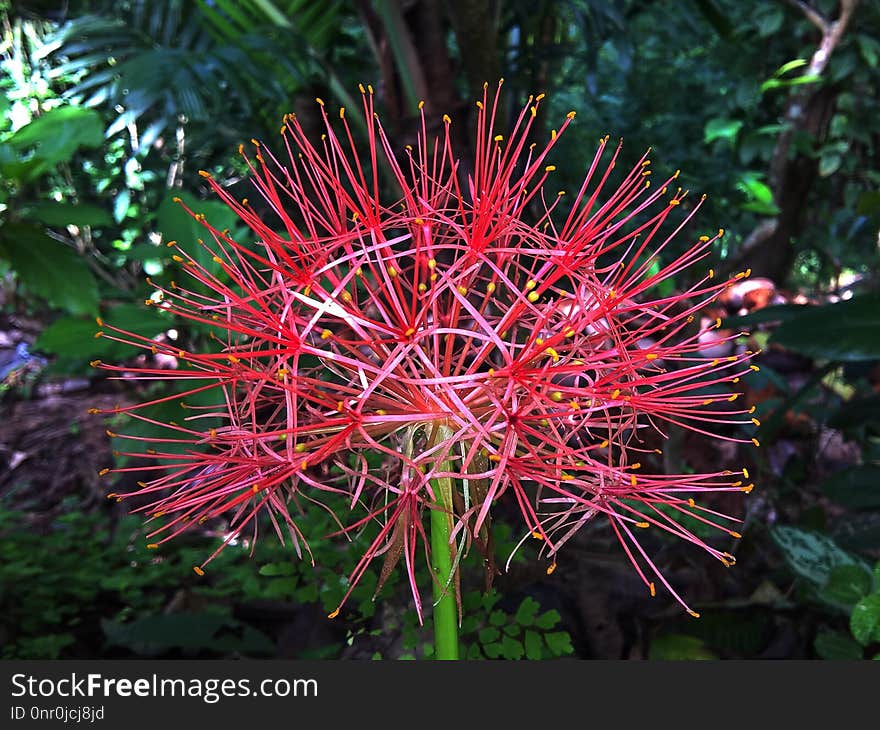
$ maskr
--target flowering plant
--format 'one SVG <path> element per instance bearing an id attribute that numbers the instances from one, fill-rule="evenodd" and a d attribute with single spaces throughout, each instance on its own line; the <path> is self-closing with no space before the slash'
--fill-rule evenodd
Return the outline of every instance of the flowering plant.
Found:
<path id="1" fill-rule="evenodd" d="M 647 152 L 615 187 L 609 183 L 621 150 L 602 138 L 581 187 L 572 195 L 548 190 L 555 169 L 549 157 L 575 116 L 572 111 L 544 144 L 531 143 L 543 94 L 528 100 L 505 137 L 498 125 L 499 97 L 485 90 L 479 106 L 473 167 L 467 171 L 453 153 L 448 115 L 433 143 L 423 109 L 417 143 L 396 150 L 374 112 L 373 91 L 362 89 L 367 145 L 361 156 L 343 108 L 335 125 L 319 98 L 325 130 L 319 141 L 310 141 L 295 116 L 284 118 L 282 161 L 256 140 L 252 156 L 242 150 L 260 202 L 236 199 L 206 172 L 201 175 L 251 232 L 246 243 L 187 208 L 207 233 L 198 243 L 211 258 L 186 254 L 195 242 L 169 242 L 191 282 L 157 285 L 152 303 L 183 319 L 212 327 L 212 347 L 200 352 L 185 352 L 166 339 L 149 339 L 101 322 L 103 335 L 176 360 L 176 367 L 94 364 L 119 376 L 178 381 L 183 393 L 115 410 L 165 429 L 149 440 L 150 478 L 119 498 L 137 497 L 150 522 L 154 548 L 207 519 L 228 518 L 227 539 L 195 570 L 199 575 L 226 544 L 247 530 L 257 536 L 260 513 L 266 515 L 282 541 L 288 536 L 298 554 L 309 549 L 298 526 L 299 515 L 336 493 L 364 512 L 339 524 L 341 534 L 378 522 L 379 531 L 349 575 L 352 588 L 375 558 L 384 557 L 382 579 L 402 561 L 420 617 L 423 607 L 415 566 L 424 552 L 434 580 L 435 621 L 454 621 L 458 559 L 473 544 L 485 550 L 492 509 L 499 499 L 512 500 L 521 512 L 523 540 L 536 537 L 551 562 L 565 542 L 591 519 L 605 518 L 652 596 L 658 581 L 692 613 L 639 542 L 638 532 L 653 527 L 697 545 L 728 566 L 734 560 L 684 526 L 693 519 L 736 539 L 736 519 L 696 501 L 708 493 L 751 490 L 746 470 L 683 474 L 650 473 L 669 427 L 708 433 L 713 425 L 750 423 L 750 411 L 738 408 L 732 383 L 749 370 L 750 351 L 719 359 L 701 353 L 700 311 L 732 282 L 707 270 L 684 292 L 661 295 L 657 285 L 701 263 L 723 231 L 698 237 L 679 255 L 669 251 L 702 204 L 674 185 L 677 174 L 653 186 Z M 158 423 L 144 413 L 145 405 L 210 393 L 210 405 L 190 405 L 182 422 Z M 106 470 L 122 475 L 145 467 L 122 466 Z M 749 442 L 729 433 L 717 437 Z"/>

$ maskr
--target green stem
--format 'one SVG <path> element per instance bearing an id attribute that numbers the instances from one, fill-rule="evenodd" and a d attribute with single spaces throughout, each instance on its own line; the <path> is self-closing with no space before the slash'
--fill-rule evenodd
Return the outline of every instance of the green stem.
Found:
<path id="1" fill-rule="evenodd" d="M 458 633 L 458 608 L 456 598 L 456 588 L 453 574 L 453 547 L 450 542 L 453 519 L 452 479 L 448 477 L 432 479 L 431 484 L 438 501 L 438 507 L 431 510 L 430 522 L 431 530 L 431 558 L 434 575 L 434 634 L 435 638 L 434 655 L 436 660 L 454 660 L 459 658 Z M 436 445 L 448 440 L 453 436 L 452 428 L 445 425 L 433 426 L 430 438 L 431 445 Z M 446 461 L 438 466 L 440 471 L 449 471 L 449 465 Z"/>

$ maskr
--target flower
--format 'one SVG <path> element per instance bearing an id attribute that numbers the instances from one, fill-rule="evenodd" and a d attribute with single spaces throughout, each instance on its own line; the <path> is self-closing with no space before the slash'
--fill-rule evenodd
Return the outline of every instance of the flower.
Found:
<path id="1" fill-rule="evenodd" d="M 650 473 L 667 428 L 682 427 L 710 435 L 713 425 L 749 424 L 750 411 L 736 408 L 733 382 L 749 370 L 750 351 L 719 360 L 702 354 L 698 313 L 744 273 L 724 280 L 709 269 L 685 292 L 660 294 L 658 285 L 703 261 L 724 231 L 694 239 L 682 254 L 670 251 L 702 204 L 674 185 L 678 173 L 653 187 L 647 152 L 615 187 L 610 181 L 622 147 L 601 139 L 582 186 L 573 196 L 548 192 L 555 168 L 549 156 L 576 115 L 571 111 L 543 146 L 529 143 L 543 95 L 528 100 L 505 138 L 497 125 L 499 93 L 480 99 L 473 170 L 466 175 L 451 149 L 449 116 L 432 144 L 423 108 L 416 147 L 396 150 L 374 112 L 373 91 L 362 89 L 368 148 L 361 157 L 343 108 L 331 124 L 326 103 L 317 99 L 326 129 L 319 142 L 310 142 L 295 116 L 286 116 L 281 132 L 286 155 L 282 161 L 256 140 L 252 157 L 241 148 L 260 202 L 236 199 L 207 173 L 201 174 L 250 231 L 245 243 L 186 208 L 206 231 L 200 256 L 185 253 L 195 242 L 169 242 L 191 283 L 156 286 L 154 303 L 184 320 L 212 328 L 212 346 L 200 352 L 178 351 L 173 342 L 138 337 L 104 322 L 101 334 L 177 360 L 179 368 L 99 364 L 104 370 L 148 380 L 178 381 L 183 392 L 117 410 L 162 428 L 167 435 L 151 439 L 152 478 L 120 498 L 138 497 L 151 522 L 154 547 L 207 520 L 228 516 L 228 537 L 196 572 L 246 529 L 257 533 L 258 515 L 265 512 L 282 541 L 286 528 L 298 554 L 305 543 L 295 516 L 335 493 L 365 511 L 339 532 L 379 522 L 378 534 L 349 575 L 353 587 L 375 558 L 385 555 L 383 574 L 402 557 L 416 607 L 422 613 L 415 572 L 419 552 L 429 550 L 423 526 L 425 509 L 438 508 L 437 481 L 450 477 L 456 485 L 452 537 L 462 549 L 481 540 L 497 500 L 512 500 L 521 511 L 525 536 L 539 539 L 554 568 L 557 551 L 587 521 L 604 516 L 653 596 L 657 579 L 693 614 L 640 544 L 638 533 L 650 526 L 695 544 L 728 565 L 734 557 L 708 544 L 683 523 L 698 521 L 736 539 L 735 519 L 695 500 L 709 493 L 751 490 L 746 469 L 698 474 Z M 183 422 L 158 423 L 143 408 L 199 394 L 209 405 L 191 405 Z M 120 474 L 142 468 L 124 466 L 106 471 Z M 748 442 L 734 432 L 715 437 Z"/>

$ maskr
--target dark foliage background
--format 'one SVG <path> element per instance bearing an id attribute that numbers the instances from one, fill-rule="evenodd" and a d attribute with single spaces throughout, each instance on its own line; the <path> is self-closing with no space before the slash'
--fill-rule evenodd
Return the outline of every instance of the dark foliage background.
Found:
<path id="1" fill-rule="evenodd" d="M 669 600 L 648 598 L 608 531 L 597 523 L 573 543 L 552 575 L 525 549 L 486 594 L 476 557 L 464 566 L 465 655 L 492 658 L 873 658 L 880 652 L 880 248 L 880 129 L 880 4 L 866 1 L 601 0 L 449 0 L 199 0 L 0 2 L 2 70 L 0 104 L 0 654 L 3 658 L 163 656 L 180 657 L 420 658 L 431 655 L 430 638 L 409 614 L 406 588 L 393 578 L 373 600 L 377 575 L 366 577 L 343 617 L 329 621 L 359 546 L 321 539 L 333 526 L 317 517 L 308 523 L 318 567 L 299 562 L 271 539 L 227 549 L 203 580 L 190 570 L 223 534 L 222 523 L 155 553 L 146 551 L 140 522 L 104 496 L 111 487 L 97 473 L 117 458 L 104 431 L 116 424 L 86 415 L 87 409 L 143 398 L 131 385 L 98 377 L 87 365 L 94 358 L 125 360 L 135 354 L 114 341 L 93 339 L 96 315 L 150 336 L 170 325 L 139 303 L 154 293 L 144 276 L 172 279 L 181 273 L 161 242 L 196 238 L 194 224 L 169 200 L 181 195 L 220 228 L 235 223 L 219 202 L 208 199 L 198 169 L 208 170 L 230 187 L 248 187 L 235 148 L 248 138 L 274 139 L 283 114 L 294 110 L 307 127 L 317 123 L 314 96 L 355 109 L 358 82 L 375 86 L 384 122 L 401 146 L 414 138 L 420 98 L 436 120 L 448 112 L 464 151 L 477 90 L 503 76 L 511 110 L 530 93 L 547 93 L 551 120 L 579 110 L 558 164 L 561 187 L 577 188 L 600 135 L 623 136 L 629 161 L 651 145 L 658 172 L 681 167 L 683 186 L 710 194 L 700 222 L 728 230 L 716 258 L 724 271 L 753 269 L 716 312 L 728 331 L 750 327 L 762 370 L 743 385 L 744 398 L 758 410 L 760 448 L 738 451 L 673 432 L 668 466 L 745 465 L 758 487 L 734 507 L 745 514 L 743 539 L 723 548 L 737 554 L 737 567 L 724 571 L 687 548 L 658 537 L 648 547 L 704 617 L 695 622 Z M 500 514 L 495 544 L 502 564 L 516 539 Z M 206 333 L 181 327 L 168 334 L 193 349 Z"/>

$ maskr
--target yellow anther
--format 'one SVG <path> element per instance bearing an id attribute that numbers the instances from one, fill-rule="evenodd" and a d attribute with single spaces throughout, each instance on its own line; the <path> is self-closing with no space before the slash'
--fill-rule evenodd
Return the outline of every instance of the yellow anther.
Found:
<path id="1" fill-rule="evenodd" d="M 420 282 L 418 286 L 418 291 L 421 293 L 425 293 L 427 290 L 427 286 L 424 282 Z"/>
<path id="2" fill-rule="evenodd" d="M 699 241 L 704 243 L 709 241 L 710 240 L 708 236 L 704 235 L 703 235 L 699 237 Z"/>
<path id="3" fill-rule="evenodd" d="M 554 362 L 558 362 L 560 358 L 556 350 L 551 347 L 547 347 L 545 350 L 552 358 Z"/>
<path id="4" fill-rule="evenodd" d="M 447 124 L 451 124 L 451 119 L 449 115 L 448 114 L 444 114 L 442 118 L 443 122 Z"/>
<path id="5" fill-rule="evenodd" d="M 234 355 L 228 355 L 227 358 L 228 359 L 230 363 L 235 364 L 239 363 L 240 359 Z M 179 355 L 180 357 L 180 352 Z"/>
<path id="6" fill-rule="evenodd" d="M 715 274 L 714 269 L 710 268 L 708 274 L 708 278 L 713 279 Z"/>
<path id="7" fill-rule="evenodd" d="M 392 279 L 396 277 L 398 273 L 397 269 L 393 266 L 389 266 L 387 270 L 389 275 Z"/>
<path id="8" fill-rule="evenodd" d="M 476 105 L 479 109 L 483 110 L 484 106 L 482 102 L 478 100 L 477 102 L 476 100 Z"/>
<path id="9" fill-rule="evenodd" d="M 599 448 L 605 448 L 609 446 L 609 442 L 606 438 L 606 440 L 604 440 L 599 444 Z"/>
<path id="10" fill-rule="evenodd" d="M 220 257 L 216 256 L 211 257 L 213 258 L 214 263 L 222 264 L 224 262 L 223 261 Z"/>
<path id="11" fill-rule="evenodd" d="M 752 438 L 751 440 L 753 444 L 757 447 L 760 447 L 760 443 L 758 439 L 756 438 Z"/>
<path id="12" fill-rule="evenodd" d="M 630 478 L 631 486 L 633 487 L 637 486 L 637 478 L 635 474 L 632 474 Z"/>
<path id="13" fill-rule="evenodd" d="M 529 291 L 533 289 L 537 286 L 537 282 L 531 279 L 526 282 L 525 287 L 524 287 L 526 291 Z"/>
<path id="14" fill-rule="evenodd" d="M 252 492 L 255 494 L 259 492 L 259 488 L 258 485 L 253 485 L 252 488 Z"/>
<path id="15" fill-rule="evenodd" d="M 650 523 L 645 521 L 640 521 L 642 522 L 637 522 L 636 521 L 635 526 L 642 529 L 646 529 L 650 527 Z"/>
<path id="16" fill-rule="evenodd" d="M 103 336 L 103 331 L 99 331 L 94 334 L 94 338 L 99 338 Z"/>
<path id="17" fill-rule="evenodd" d="M 571 111 L 567 113 L 566 117 L 569 119 L 573 119 L 576 115 L 576 111 Z"/>
<path id="18" fill-rule="evenodd" d="M 576 478 L 572 475 L 568 473 L 562 471 L 560 479 L 563 481 L 571 481 L 575 479 Z"/>
<path id="19" fill-rule="evenodd" d="M 695 507 L 696 506 L 695 501 L 693 498 L 689 498 L 687 501 L 689 506 L 691 507 Z"/>
<path id="20" fill-rule="evenodd" d="M 496 284 L 493 282 L 488 283 L 486 289 L 487 294 L 491 295 L 492 294 L 496 291 Z"/>
<path id="21" fill-rule="evenodd" d="M 752 492 L 753 488 L 754 488 L 754 484 L 749 484 L 741 488 L 741 492 L 742 491 L 747 494 Z"/>
<path id="22" fill-rule="evenodd" d="M 488 460 L 495 463 L 499 463 L 502 459 L 502 457 L 498 454 L 491 454 L 488 456 Z"/>
<path id="23" fill-rule="evenodd" d="M 387 415 L 387 411 L 384 409 L 377 409 L 376 412 L 377 415 L 381 416 L 385 416 Z"/>
<path id="24" fill-rule="evenodd" d="M 153 550 L 158 549 L 159 545 L 155 543 L 151 543 L 146 545 L 146 549 Z"/>
<path id="25" fill-rule="evenodd" d="M 204 178 L 211 178 L 211 174 L 204 170 L 198 170 L 198 175 Z"/>
<path id="26" fill-rule="evenodd" d="M 756 365 L 753 364 L 749 366 L 751 370 L 755 371 L 756 372 L 760 371 L 760 367 Z"/>
<path id="27" fill-rule="evenodd" d="M 527 296 L 528 301 L 532 303 L 535 303 L 540 297 L 539 293 L 536 291 L 531 291 Z"/>
<path id="28" fill-rule="evenodd" d="M 110 472 L 110 469 L 108 468 L 104 468 L 99 471 L 99 476 L 104 476 Z"/>
<path id="29" fill-rule="evenodd" d="M 100 359 L 97 359 L 95 360 L 90 361 L 89 365 L 92 367 L 97 367 L 103 363 Z"/>
<path id="30" fill-rule="evenodd" d="M 557 136 L 557 131 L 556 129 L 552 129 L 551 132 L 551 140 L 555 140 Z"/>
<path id="31" fill-rule="evenodd" d="M 324 106 L 324 102 L 320 97 L 316 97 L 315 101 L 321 106 L 323 107 Z"/>
<path id="32" fill-rule="evenodd" d="M 205 572 L 202 568 L 198 566 L 193 566 L 193 571 L 199 576 L 204 576 Z"/>
<path id="33" fill-rule="evenodd" d="M 533 531 L 531 534 L 533 538 L 538 540 L 542 540 L 544 539 L 543 534 L 537 531 Z"/>
<path id="34" fill-rule="evenodd" d="M 725 229 L 719 227 L 717 235 L 718 238 L 722 238 L 723 237 L 725 233 Z"/>
<path id="35" fill-rule="evenodd" d="M 686 610 L 692 617 L 696 618 L 700 618 L 700 614 L 697 612 L 690 609 Z"/>
<path id="36" fill-rule="evenodd" d="M 649 583 L 649 588 L 651 597 L 655 597 L 656 595 L 656 591 L 655 584 L 652 582 Z"/>
<path id="37" fill-rule="evenodd" d="M 343 301 L 349 304 L 352 300 L 352 296 L 350 292 L 346 290 L 343 290 L 340 296 Z"/>
<path id="38" fill-rule="evenodd" d="M 495 142 L 499 142 L 503 141 L 503 135 L 498 134 L 493 138 Z"/>
<path id="39" fill-rule="evenodd" d="M 457 286 L 457 291 L 462 295 L 466 295 L 468 291 L 466 287 L 462 285 L 458 285 L 460 286 Z"/>
<path id="40" fill-rule="evenodd" d="M 659 356 L 655 353 L 649 353 L 647 354 L 646 355 L 646 359 L 650 361 L 656 360 Z"/>
<path id="41" fill-rule="evenodd" d="M 620 394 L 620 389 L 616 389 L 612 391 L 611 395 L 611 399 L 617 399 Z"/>
<path id="42" fill-rule="evenodd" d="M 755 426 L 760 426 L 761 424 L 760 420 L 756 418 L 752 418 L 751 421 Z"/>
<path id="43" fill-rule="evenodd" d="M 368 93 L 371 95 L 375 94 L 374 93 L 374 89 L 369 83 L 367 86 Z"/>
<path id="44" fill-rule="evenodd" d="M 732 537 L 736 539 L 739 539 L 743 536 L 738 532 L 734 531 L 730 531 L 731 538 Z"/>
<path id="45" fill-rule="evenodd" d="M 531 115 L 533 118 L 536 117 L 537 113 L 537 108 L 534 106 L 533 105 L 530 109 Z"/>
<path id="46" fill-rule="evenodd" d="M 680 200 L 676 199 L 672 199 L 669 201 L 669 205 L 672 206 L 676 206 L 680 204 Z"/>
<path id="47" fill-rule="evenodd" d="M 551 575 L 556 569 L 557 568 L 557 564 L 558 563 L 554 562 L 552 564 L 547 567 L 546 572 L 547 575 Z"/>
<path id="48" fill-rule="evenodd" d="M 328 619 L 334 619 L 338 616 L 340 612 L 339 608 L 335 609 L 335 610 L 328 614 Z"/>
<path id="49" fill-rule="evenodd" d="M 559 391 L 553 391 L 550 395 L 551 400 L 555 402 L 561 402 L 563 398 L 563 394 Z"/>
<path id="50" fill-rule="evenodd" d="M 732 394 L 727 400 L 730 402 L 731 402 L 735 401 L 738 398 L 740 394 L 738 393 L 734 393 L 736 394 Z"/>
<path id="51" fill-rule="evenodd" d="M 297 453 L 302 453 L 306 451 L 307 447 L 308 446 L 304 443 L 298 443 L 294 448 L 294 452 Z"/>
<path id="52" fill-rule="evenodd" d="M 172 260 L 178 263 L 182 263 L 184 259 L 180 256 L 175 254 L 176 255 L 172 255 Z"/>
<path id="53" fill-rule="evenodd" d="M 545 167 L 545 172 L 551 172 L 556 170 L 556 166 L 554 165 L 549 165 Z"/>
<path id="54" fill-rule="evenodd" d="M 322 340 L 326 340 L 332 337 L 332 331 L 328 329 L 323 329 L 320 335 L 320 336 Z"/>

